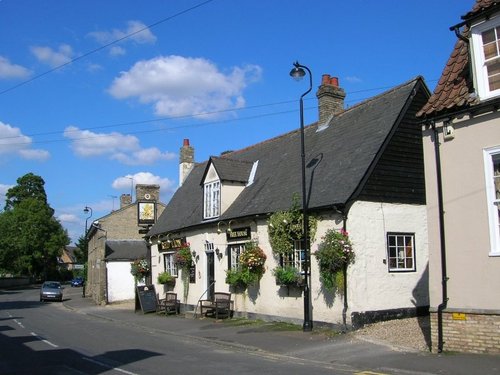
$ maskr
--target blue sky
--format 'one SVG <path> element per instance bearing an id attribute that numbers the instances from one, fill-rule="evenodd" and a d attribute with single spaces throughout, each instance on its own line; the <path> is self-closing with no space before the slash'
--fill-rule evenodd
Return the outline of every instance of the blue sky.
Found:
<path id="1" fill-rule="evenodd" d="M 184 138 L 195 148 L 195 160 L 200 162 L 228 150 L 237 150 L 299 128 L 298 98 L 307 88 L 307 81 L 297 83 L 288 76 L 295 60 L 309 67 L 313 75 L 313 90 L 305 99 L 305 122 L 317 121 L 316 91 L 323 73 L 338 77 L 340 85 L 347 92 L 346 105 L 350 106 L 422 74 L 432 91 L 457 39 L 449 27 L 460 22 L 460 17 L 472 8 L 474 0 L 351 0 L 347 1 L 191 0 L 165 1 L 111 0 L 0 0 L 0 208 L 4 207 L 4 193 L 23 175 L 31 172 L 44 178 L 49 203 L 74 242 L 83 234 L 87 216 L 82 212 L 85 206 L 92 207 L 94 220 L 119 207 L 119 195 L 131 192 L 131 183 L 160 184 L 162 201 L 167 203 L 178 185 L 178 154 Z"/>

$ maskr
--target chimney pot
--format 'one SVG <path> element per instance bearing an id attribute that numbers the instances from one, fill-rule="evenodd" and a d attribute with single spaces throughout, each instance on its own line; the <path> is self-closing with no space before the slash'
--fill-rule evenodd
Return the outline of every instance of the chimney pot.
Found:
<path id="1" fill-rule="evenodd" d="M 344 111 L 344 99 L 346 95 L 344 90 L 339 87 L 339 81 L 338 77 L 332 77 L 328 74 L 324 74 L 322 77 L 322 83 L 317 92 L 316 95 L 318 99 L 319 119 L 318 124 L 327 124 L 331 117 Z"/>

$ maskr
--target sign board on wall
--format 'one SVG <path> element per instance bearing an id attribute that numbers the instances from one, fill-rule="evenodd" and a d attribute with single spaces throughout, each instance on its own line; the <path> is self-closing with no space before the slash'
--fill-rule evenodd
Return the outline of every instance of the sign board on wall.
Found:
<path id="1" fill-rule="evenodd" d="M 226 235 L 227 241 L 236 240 L 250 239 L 251 237 L 251 228 L 249 227 L 244 227 L 240 228 L 236 228 L 226 232 Z"/>

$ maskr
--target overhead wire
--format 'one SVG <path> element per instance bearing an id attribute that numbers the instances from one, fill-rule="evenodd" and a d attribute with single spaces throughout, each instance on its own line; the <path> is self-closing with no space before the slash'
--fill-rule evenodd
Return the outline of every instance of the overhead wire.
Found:
<path id="1" fill-rule="evenodd" d="M 206 0 L 191 7 L 174 14 L 144 27 L 121 37 L 101 46 L 83 54 L 44 72 L 34 76 L 33 77 L 8 88 L 0 91 L 0 95 L 7 93 L 47 75 L 61 69 L 66 66 L 85 58 L 93 54 L 131 37 L 146 30 L 150 29 L 175 18 L 207 4 L 216 0 Z"/>

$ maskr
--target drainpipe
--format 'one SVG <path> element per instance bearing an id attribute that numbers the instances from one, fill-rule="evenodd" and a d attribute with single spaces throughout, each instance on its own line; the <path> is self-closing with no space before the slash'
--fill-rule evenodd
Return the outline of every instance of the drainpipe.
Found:
<path id="1" fill-rule="evenodd" d="M 447 308 L 448 297 L 447 288 L 448 276 L 447 276 L 446 253 L 446 249 L 444 213 L 443 192 L 442 183 L 441 166 L 439 134 L 434 121 L 432 123 L 432 127 L 434 134 L 434 142 L 436 166 L 437 187 L 438 193 L 439 220 L 440 234 L 441 271 L 442 281 L 442 301 L 438 308 L 438 352 L 441 353 L 443 349 L 444 340 L 443 339 L 443 310 Z"/>
<path id="2" fill-rule="evenodd" d="M 348 284 L 347 277 L 347 266 L 348 265 L 344 264 L 342 269 L 344 281 L 343 290 L 344 299 L 344 303 L 342 313 L 342 317 L 344 329 L 344 331 L 347 331 L 347 321 L 346 317 L 348 308 L 347 285 Z M 346 231 L 347 225 L 347 213 L 345 208 L 344 207 L 342 211 L 336 207 L 335 206 L 335 210 L 342 215 L 343 225 L 343 230 Z"/>

